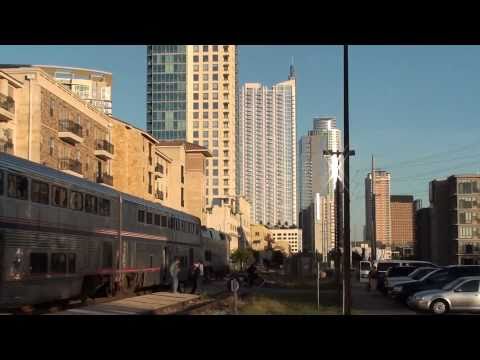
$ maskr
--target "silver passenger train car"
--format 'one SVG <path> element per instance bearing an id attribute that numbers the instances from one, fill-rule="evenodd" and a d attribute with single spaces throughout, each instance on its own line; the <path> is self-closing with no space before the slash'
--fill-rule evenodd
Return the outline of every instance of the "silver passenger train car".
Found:
<path id="1" fill-rule="evenodd" d="M 118 290 L 132 290 L 169 283 L 168 267 L 175 257 L 180 257 L 184 270 L 196 260 L 214 259 L 212 266 L 228 266 L 228 247 L 217 231 L 210 231 L 211 237 L 203 238 L 199 219 L 188 214 L 120 192 L 106 186 L 94 183 L 11 155 L 0 153 L 0 308 L 13 307 L 56 301 L 87 298 L 97 296 L 101 293 L 111 295 Z"/>

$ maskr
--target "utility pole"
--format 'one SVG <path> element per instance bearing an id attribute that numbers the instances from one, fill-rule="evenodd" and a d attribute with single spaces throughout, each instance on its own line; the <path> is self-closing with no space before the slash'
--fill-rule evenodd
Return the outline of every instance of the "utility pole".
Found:
<path id="1" fill-rule="evenodd" d="M 351 315 L 351 264 L 350 260 L 351 256 L 350 231 L 350 178 L 349 157 L 355 155 L 355 151 L 350 150 L 349 133 L 349 100 L 348 96 L 349 92 L 348 77 L 348 45 L 344 45 L 344 150 L 343 152 L 327 150 L 323 152 L 326 155 L 344 155 L 344 172 L 343 201 L 344 205 L 343 209 L 344 213 L 343 222 L 343 268 L 343 315 Z"/>
<path id="2" fill-rule="evenodd" d="M 344 145 L 345 149 L 344 154 L 344 184 L 345 186 L 344 197 L 344 277 L 343 308 L 343 315 L 351 315 L 351 286 L 350 255 L 351 251 L 350 240 L 350 173 L 349 162 L 350 155 L 354 155 L 354 152 L 350 150 L 349 133 L 349 90 L 348 45 L 344 45 Z"/>

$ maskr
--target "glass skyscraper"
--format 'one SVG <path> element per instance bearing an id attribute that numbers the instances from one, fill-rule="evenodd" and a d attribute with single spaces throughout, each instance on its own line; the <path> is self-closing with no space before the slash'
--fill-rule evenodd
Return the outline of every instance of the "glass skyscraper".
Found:
<path id="1" fill-rule="evenodd" d="M 186 114 L 187 108 L 186 95 L 187 91 L 186 84 L 186 45 L 150 45 L 147 49 L 147 132 L 153 135 L 155 138 L 165 140 L 175 139 L 186 140 L 186 123 L 187 119 Z"/>

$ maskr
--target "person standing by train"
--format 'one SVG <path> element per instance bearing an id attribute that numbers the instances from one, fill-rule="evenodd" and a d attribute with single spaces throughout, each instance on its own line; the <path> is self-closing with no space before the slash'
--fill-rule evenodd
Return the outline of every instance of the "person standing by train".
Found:
<path id="1" fill-rule="evenodd" d="M 200 276 L 200 266 L 199 262 L 197 262 L 193 264 L 191 271 L 191 275 L 192 287 L 191 294 L 195 294 L 196 292 Z"/>
<path id="2" fill-rule="evenodd" d="M 178 275 L 180 271 L 180 260 L 177 256 L 174 261 L 171 265 L 169 270 L 172 278 L 172 287 L 173 293 L 177 293 L 178 292 L 179 282 Z"/>

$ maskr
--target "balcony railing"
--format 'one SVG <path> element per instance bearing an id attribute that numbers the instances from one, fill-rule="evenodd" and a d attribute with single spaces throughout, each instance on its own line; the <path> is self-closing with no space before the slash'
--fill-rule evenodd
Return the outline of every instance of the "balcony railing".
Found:
<path id="1" fill-rule="evenodd" d="M 8 153 L 9 154 L 13 155 L 14 145 L 11 139 L 6 140 L 2 139 L 0 141 L 0 152 Z"/>
<path id="2" fill-rule="evenodd" d="M 60 120 L 59 123 L 59 131 L 62 132 L 70 132 L 80 137 L 83 137 L 83 130 L 82 126 L 77 123 L 76 123 L 71 120 Z"/>
<path id="3" fill-rule="evenodd" d="M 102 150 L 106 151 L 111 154 L 114 154 L 114 145 L 106 140 L 98 140 L 96 145 L 96 149 L 98 150 Z"/>
<path id="4" fill-rule="evenodd" d="M 59 169 L 62 170 L 67 171 L 71 171 L 81 175 L 82 174 L 82 164 L 80 161 L 73 159 L 68 158 L 64 158 L 59 160 Z"/>
<path id="5" fill-rule="evenodd" d="M 0 121 L 9 121 L 14 119 L 15 107 L 15 102 L 12 97 L 4 95 L 5 94 L 0 94 L 0 109 L 2 109 L 0 112 Z"/>
<path id="6" fill-rule="evenodd" d="M 163 191 L 161 191 L 157 190 L 155 194 L 155 198 L 157 199 L 164 200 L 164 196 Z"/>
<path id="7" fill-rule="evenodd" d="M 83 127 L 71 120 L 65 119 L 59 121 L 59 137 L 65 141 L 72 144 L 81 143 L 83 142 Z"/>
<path id="8" fill-rule="evenodd" d="M 102 173 L 104 174 L 97 174 L 97 180 L 96 178 L 97 183 L 105 184 L 111 186 L 113 186 L 113 176 L 110 175 L 106 173 Z"/>
<path id="9" fill-rule="evenodd" d="M 161 164 L 157 164 L 155 167 L 155 172 L 162 174 L 163 174 L 163 172 L 164 170 L 162 165 Z"/>
<path id="10" fill-rule="evenodd" d="M 115 146 L 106 140 L 97 140 L 95 151 L 95 155 L 101 159 L 106 160 L 104 161 L 113 159 L 114 147 Z"/>

